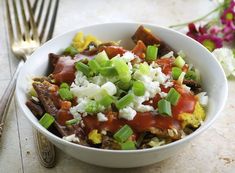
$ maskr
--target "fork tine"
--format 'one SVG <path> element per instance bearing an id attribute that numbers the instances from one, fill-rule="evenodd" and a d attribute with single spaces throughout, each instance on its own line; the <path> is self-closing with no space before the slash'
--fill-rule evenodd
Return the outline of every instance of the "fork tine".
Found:
<path id="1" fill-rule="evenodd" d="M 33 8 L 32 9 L 34 13 L 35 13 L 38 2 L 38 0 L 35 0 L 34 5 L 33 3 Z"/>
<path id="2" fill-rule="evenodd" d="M 39 27 L 41 17 L 42 15 L 44 3 L 46 1 L 42 0 L 39 11 L 38 16 L 36 20 L 37 27 L 38 25 Z M 38 2 L 38 1 L 37 0 L 37 2 Z"/>
<path id="3" fill-rule="evenodd" d="M 9 3 L 10 2 L 6 1 L 6 5 L 7 15 L 7 21 L 9 37 L 10 44 L 12 45 L 14 41 L 13 26 L 12 25 L 10 12 Z"/>
<path id="4" fill-rule="evenodd" d="M 26 15 L 25 12 L 24 5 L 22 0 L 20 0 L 21 10 L 23 21 L 24 28 L 25 30 L 25 34 L 24 32 L 25 36 L 25 40 L 28 41 L 30 40 L 30 36 L 29 27 L 27 23 Z"/>
<path id="5" fill-rule="evenodd" d="M 29 0 L 27 0 L 27 4 L 29 12 L 29 18 L 31 26 L 33 33 L 33 38 L 37 41 L 39 41 L 39 38 L 36 24 L 34 20 L 33 12 L 31 7 L 30 4 Z"/>
<path id="6" fill-rule="evenodd" d="M 52 0 L 50 0 L 47 10 L 46 14 L 42 28 L 45 29 L 46 27 L 49 15 L 52 2 Z M 42 40 L 45 32 L 42 31 L 40 35 L 40 42 Z"/>
<path id="7" fill-rule="evenodd" d="M 20 25 L 18 14 L 18 10 L 17 9 L 15 0 L 11 1 L 13 2 L 13 6 L 15 15 L 16 28 L 17 32 L 17 37 L 20 42 L 22 39 L 22 34 L 21 30 Z"/>
<path id="8" fill-rule="evenodd" d="M 54 8 L 53 15 L 51 20 L 51 24 L 50 25 L 48 34 L 46 40 L 50 40 L 52 37 L 54 30 L 54 28 L 56 20 L 57 13 L 59 5 L 59 0 L 56 0 L 56 3 Z"/>

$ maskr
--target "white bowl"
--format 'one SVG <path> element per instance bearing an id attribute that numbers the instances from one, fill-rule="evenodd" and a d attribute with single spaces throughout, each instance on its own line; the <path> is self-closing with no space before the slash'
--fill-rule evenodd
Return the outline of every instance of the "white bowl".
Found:
<path id="1" fill-rule="evenodd" d="M 227 80 L 220 65 L 211 53 L 201 45 L 192 39 L 178 32 L 167 28 L 146 24 L 144 26 L 150 29 L 154 34 L 162 39 L 177 51 L 182 50 L 187 54 L 187 62 L 194 64 L 200 71 L 202 75 L 202 83 L 204 90 L 209 94 L 209 104 L 206 119 L 202 126 L 193 133 L 182 139 L 172 143 L 156 148 L 128 151 L 121 151 L 98 149 L 74 144 L 61 139 L 48 131 L 39 124 L 37 120 L 25 104 L 27 99 L 27 90 L 30 76 L 35 75 L 45 75 L 48 70 L 48 53 L 57 53 L 67 47 L 71 43 L 72 39 L 77 32 L 81 31 L 87 34 L 91 34 L 96 36 L 103 41 L 108 41 L 112 40 L 116 41 L 121 40 L 124 46 L 130 48 L 134 46 L 130 38 L 134 33 L 140 24 L 134 23 L 107 23 L 80 28 L 69 32 L 55 38 L 45 44 L 35 51 L 25 64 L 19 75 L 16 88 L 16 95 L 18 103 L 27 118 L 35 128 L 45 135 L 51 142 L 68 154 L 78 159 L 88 163 L 108 167 L 126 168 L 133 167 L 137 167 L 155 163 L 174 155 L 182 149 L 183 149 L 188 142 L 207 129 L 216 120 L 226 101 L 228 91 Z"/>

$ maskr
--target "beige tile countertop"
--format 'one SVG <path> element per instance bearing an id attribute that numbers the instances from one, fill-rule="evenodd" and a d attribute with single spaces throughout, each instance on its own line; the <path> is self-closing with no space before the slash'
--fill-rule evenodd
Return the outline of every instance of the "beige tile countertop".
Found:
<path id="1" fill-rule="evenodd" d="M 51 169 L 47 169 L 41 166 L 38 161 L 33 140 L 32 128 L 19 109 L 14 100 L 9 111 L 3 137 L 0 143 L 0 173 L 43 173 L 52 172 L 60 173 L 64 172 L 69 173 L 77 172 L 81 173 L 94 172 L 99 173 L 120 172 L 151 173 L 155 172 L 174 173 L 182 173 L 186 172 L 201 173 L 210 173 L 225 172 L 230 173 L 235 172 L 235 80 L 229 80 L 229 96 L 226 105 L 217 121 L 206 132 L 199 136 L 186 147 L 183 152 L 159 163 L 145 167 L 129 169 L 114 169 L 99 167 L 87 164 L 73 158 L 67 155 L 60 150 L 57 150 L 57 166 Z M 55 30 L 54 36 L 75 28 L 96 23 L 124 21 L 130 21 L 156 24 L 166 26 L 195 19 L 213 9 L 215 5 L 212 1 L 206 0 L 132 0 L 134 1 L 121 0 L 117 1 L 113 0 L 61 0 Z M 5 21 L 5 10 L 3 0 L 0 0 L 0 98 L 5 89 L 18 62 L 13 56 L 9 49 Z"/>

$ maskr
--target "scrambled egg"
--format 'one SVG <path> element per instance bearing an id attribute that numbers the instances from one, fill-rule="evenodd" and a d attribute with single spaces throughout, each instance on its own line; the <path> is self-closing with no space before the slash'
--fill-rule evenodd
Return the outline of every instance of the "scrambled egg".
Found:
<path id="1" fill-rule="evenodd" d="M 83 36 L 85 35 L 81 32 L 78 32 L 73 39 L 72 44 L 73 48 L 74 47 L 80 52 L 84 51 L 88 46 L 91 42 L 93 42 L 98 45 L 99 44 L 101 43 L 97 38 L 91 35 Z"/>
<path id="2" fill-rule="evenodd" d="M 195 106 L 195 109 L 193 113 L 192 114 L 190 113 L 181 113 L 179 116 L 182 121 L 182 124 L 183 128 L 187 126 L 191 126 L 197 128 L 205 118 L 206 116 L 205 111 L 202 106 L 201 106 L 199 102 L 197 102 Z"/>
<path id="3" fill-rule="evenodd" d="M 88 139 L 92 141 L 94 145 L 95 144 L 100 144 L 102 141 L 102 136 L 99 132 L 98 134 L 98 130 L 96 129 L 92 130 L 88 135 Z"/>

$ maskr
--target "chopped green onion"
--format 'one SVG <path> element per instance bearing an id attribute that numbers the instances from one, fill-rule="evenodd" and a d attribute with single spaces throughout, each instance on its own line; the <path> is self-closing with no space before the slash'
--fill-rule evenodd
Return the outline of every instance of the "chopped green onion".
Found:
<path id="1" fill-rule="evenodd" d="M 158 48 L 155 46 L 148 46 L 147 49 L 146 54 L 146 58 L 144 58 L 148 61 L 153 61 L 157 59 Z"/>
<path id="2" fill-rule="evenodd" d="M 61 82 L 60 88 L 65 88 L 70 89 L 70 87 L 67 83 L 63 82 L 62 84 Z"/>
<path id="3" fill-rule="evenodd" d="M 114 60 L 113 58 L 113 62 L 112 60 L 114 66 L 116 69 L 120 80 L 124 82 L 129 82 L 131 80 L 131 76 L 129 68 L 125 61 L 121 59 L 117 58 L 115 58 Z"/>
<path id="4" fill-rule="evenodd" d="M 104 66 L 109 60 L 109 59 L 105 51 L 103 51 L 99 53 L 95 56 L 95 60 L 99 63 L 100 66 Z"/>
<path id="5" fill-rule="evenodd" d="M 88 64 L 90 68 L 93 72 L 97 73 L 101 67 L 100 66 L 98 62 L 94 59 L 93 59 L 89 61 Z"/>
<path id="6" fill-rule="evenodd" d="M 145 87 L 143 83 L 144 82 L 139 81 L 135 81 L 133 84 L 132 89 L 135 95 L 138 96 L 143 96 L 145 92 Z"/>
<path id="7" fill-rule="evenodd" d="M 173 67 L 172 70 L 172 76 L 174 80 L 177 80 L 182 72 L 182 70 L 181 69 L 177 67 Z"/>
<path id="8" fill-rule="evenodd" d="M 73 95 L 69 89 L 67 88 L 60 88 L 58 92 L 59 92 L 60 97 L 64 100 L 72 100 L 73 99 Z"/>
<path id="9" fill-rule="evenodd" d="M 100 104 L 106 107 L 109 107 L 107 106 L 112 105 L 110 104 L 114 101 L 112 97 L 107 94 L 103 97 L 102 97 L 101 101 L 100 99 L 99 102 Z"/>
<path id="10" fill-rule="evenodd" d="M 185 76 L 185 79 L 190 80 L 196 80 L 197 78 L 196 73 L 194 71 L 190 70 L 188 71 L 187 72 Z"/>
<path id="11" fill-rule="evenodd" d="M 180 68 L 182 68 L 183 67 L 185 63 L 184 59 L 180 56 L 179 56 L 175 59 L 174 64 L 174 65 Z"/>
<path id="12" fill-rule="evenodd" d="M 162 100 L 158 101 L 158 109 L 159 113 L 163 115 L 172 116 L 171 107 L 171 106 L 170 102 L 164 99 L 160 99 Z"/>
<path id="13" fill-rule="evenodd" d="M 120 81 L 118 81 L 115 83 L 117 87 L 123 90 L 127 90 L 132 86 L 133 82 L 132 80 L 128 82 L 124 82 L 119 80 Z"/>
<path id="14" fill-rule="evenodd" d="M 140 73 L 147 75 L 150 73 L 150 69 L 149 65 L 145 62 L 146 63 L 142 63 L 139 65 L 139 69 Z"/>
<path id="15" fill-rule="evenodd" d="M 44 128 L 48 129 L 55 120 L 55 118 L 51 115 L 49 113 L 45 113 L 41 119 L 40 118 L 39 122 Z"/>
<path id="16" fill-rule="evenodd" d="M 127 91 L 123 90 L 119 88 L 118 87 L 116 95 L 117 97 L 121 97 L 127 94 Z"/>
<path id="17" fill-rule="evenodd" d="M 66 48 L 64 52 L 66 54 L 68 54 L 72 56 L 72 57 L 79 53 L 77 49 L 75 48 L 76 47 L 70 46 Z"/>
<path id="18" fill-rule="evenodd" d="M 182 72 L 179 77 L 177 81 L 179 84 L 182 84 L 186 73 L 184 72 Z"/>
<path id="19" fill-rule="evenodd" d="M 100 106 L 98 102 L 92 100 L 89 102 L 88 103 L 85 108 L 85 111 L 88 113 L 96 113 L 100 111 Z"/>
<path id="20" fill-rule="evenodd" d="M 29 95 L 34 97 L 38 97 L 37 93 L 33 87 L 32 87 L 29 92 Z"/>
<path id="21" fill-rule="evenodd" d="M 118 141 L 118 142 L 122 142 L 122 143 L 126 141 L 133 133 L 132 129 L 127 125 L 125 125 L 117 131 L 114 135 L 114 137 L 113 135 L 114 139 Z"/>
<path id="22" fill-rule="evenodd" d="M 90 68 L 85 64 L 81 62 L 76 62 L 75 65 L 76 70 L 77 70 L 81 71 L 84 75 L 89 76 L 90 74 Z"/>
<path id="23" fill-rule="evenodd" d="M 177 105 L 178 102 L 181 95 L 180 95 L 178 91 L 173 88 L 171 88 L 166 97 L 167 102 L 168 101 L 173 105 Z"/>
<path id="24" fill-rule="evenodd" d="M 119 109 L 121 109 L 129 105 L 134 99 L 134 95 L 130 93 L 126 95 L 120 99 L 116 102 L 116 107 Z"/>
<path id="25" fill-rule="evenodd" d="M 76 118 L 69 120 L 64 123 L 67 125 L 73 125 L 78 123 L 81 119 L 79 118 Z"/>
<path id="26" fill-rule="evenodd" d="M 103 66 L 106 67 L 111 67 L 112 66 L 112 62 L 113 61 L 109 60 L 105 62 Z"/>
<path id="27" fill-rule="evenodd" d="M 114 67 L 102 67 L 99 71 L 101 75 L 106 76 L 114 76 L 118 74 L 116 68 Z"/>
<path id="28" fill-rule="evenodd" d="M 124 150 L 135 150 L 136 148 L 135 142 L 133 141 L 126 141 L 126 142 L 119 144 L 121 145 L 121 149 Z"/>

